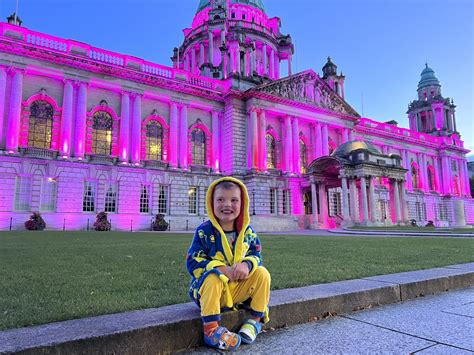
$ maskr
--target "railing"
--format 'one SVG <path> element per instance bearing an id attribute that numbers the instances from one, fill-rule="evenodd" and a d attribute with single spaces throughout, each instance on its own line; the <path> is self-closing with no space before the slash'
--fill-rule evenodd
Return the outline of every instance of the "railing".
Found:
<path id="1" fill-rule="evenodd" d="M 47 159 L 52 160 L 56 159 L 58 155 L 58 151 L 47 149 L 31 147 L 20 147 L 19 150 L 22 155 L 26 157 L 38 158 L 43 159 Z"/>
<path id="2" fill-rule="evenodd" d="M 0 23 L 0 38 L 4 38 L 10 41 L 25 42 L 32 46 L 76 56 L 81 56 L 86 57 L 91 61 L 136 71 L 155 76 L 187 83 L 193 86 L 212 90 L 223 91 L 228 87 L 226 83 L 219 80 L 200 76 L 186 71 L 148 62 L 142 59 L 105 50 L 72 40 L 68 40 L 32 31 L 26 28 L 13 25 L 6 23 Z"/>

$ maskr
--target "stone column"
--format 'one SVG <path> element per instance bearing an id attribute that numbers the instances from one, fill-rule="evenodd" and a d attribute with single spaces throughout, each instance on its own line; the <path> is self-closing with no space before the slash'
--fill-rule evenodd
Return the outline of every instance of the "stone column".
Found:
<path id="1" fill-rule="evenodd" d="M 393 183 L 393 193 L 395 205 L 395 223 L 399 223 L 401 219 L 401 215 L 400 196 L 399 184 L 398 180 L 394 180 Z"/>
<path id="2" fill-rule="evenodd" d="M 350 178 L 349 182 L 350 184 L 350 198 L 351 214 L 351 218 L 354 222 L 358 223 L 360 222 L 360 218 L 358 205 L 357 200 L 358 202 L 358 193 L 356 185 L 356 181 L 355 178 Z"/>
<path id="3" fill-rule="evenodd" d="M 363 214 L 363 218 L 362 222 L 366 224 L 369 220 L 369 214 L 367 196 L 367 188 L 365 176 L 360 177 L 361 190 L 362 208 Z"/>
<path id="4" fill-rule="evenodd" d="M 182 105 L 181 109 L 181 113 L 179 121 L 179 164 L 181 169 L 186 170 L 188 169 L 188 109 L 187 105 Z"/>
<path id="5" fill-rule="evenodd" d="M 260 139 L 259 137 L 260 145 L 260 170 L 263 171 L 267 171 L 266 157 L 267 153 L 266 148 L 266 114 L 264 110 L 260 110 Z"/>
<path id="6" fill-rule="evenodd" d="M 285 145 L 284 149 L 285 155 L 285 164 L 286 172 L 288 173 L 292 173 L 293 171 L 293 162 L 292 158 L 293 154 L 292 132 L 291 117 L 286 115 L 285 120 Z"/>
<path id="7" fill-rule="evenodd" d="M 137 94 L 134 96 L 133 105 L 132 123 L 131 132 L 131 162 L 136 165 L 140 163 L 141 145 L 141 117 L 142 111 L 141 104 L 142 100 L 141 99 L 141 95 Z"/>
<path id="8" fill-rule="evenodd" d="M 342 142 L 345 143 L 349 141 L 349 134 L 348 129 L 344 128 L 342 130 Z"/>
<path id="9" fill-rule="evenodd" d="M 196 74 L 197 63 L 196 60 L 196 48 L 193 46 L 191 49 L 191 72 L 194 74 Z"/>
<path id="10" fill-rule="evenodd" d="M 268 75 L 267 68 L 267 62 L 268 64 L 267 55 L 267 44 L 265 43 L 263 43 L 262 48 L 262 52 L 263 70 L 263 76 L 267 76 Z"/>
<path id="11" fill-rule="evenodd" d="M 464 169 L 465 173 L 466 181 L 466 196 L 471 196 L 471 191 L 469 179 L 469 173 L 468 169 L 467 160 L 464 159 L 463 162 Z"/>
<path id="12" fill-rule="evenodd" d="M 199 61 L 199 65 L 202 66 L 205 62 L 205 50 L 204 43 L 202 42 L 200 42 L 200 47 L 199 56 L 200 60 Z"/>
<path id="13" fill-rule="evenodd" d="M 449 170 L 447 169 L 450 169 L 449 162 L 447 156 L 442 156 L 441 159 L 442 179 L 442 183 L 443 185 L 442 190 L 444 194 L 450 194 L 452 190 L 451 185 L 451 181 L 449 177 Z"/>
<path id="14" fill-rule="evenodd" d="M 406 195 L 406 189 L 404 183 L 402 179 L 400 186 L 400 196 L 402 208 L 402 218 L 401 218 L 405 224 L 408 220 L 408 209 Z"/>
<path id="15" fill-rule="evenodd" d="M 0 67 L 0 149 L 1 149 L 5 146 L 3 145 L 4 139 L 4 133 L 3 129 L 4 125 L 5 107 L 6 89 L 6 85 L 7 77 L 6 68 L 4 67 Z"/>
<path id="16" fill-rule="evenodd" d="M 242 73 L 241 66 L 241 54 L 240 49 L 238 43 L 235 50 L 236 69 L 236 71 L 239 75 L 239 77 Z"/>
<path id="17" fill-rule="evenodd" d="M 293 171 L 295 174 L 299 174 L 301 170 L 299 157 L 300 157 L 299 135 L 299 127 L 298 120 L 295 116 L 293 119 L 292 126 L 293 149 L 293 158 L 292 156 L 293 164 Z"/>
<path id="18" fill-rule="evenodd" d="M 229 70 L 228 51 L 227 49 L 223 49 L 222 52 L 222 60 L 223 66 L 222 64 L 223 70 L 223 75 L 224 79 L 227 79 Z"/>
<path id="19" fill-rule="evenodd" d="M 170 102 L 170 120 L 169 143 L 169 163 L 171 168 L 178 168 L 178 137 L 179 132 L 178 105 L 176 102 Z"/>
<path id="20" fill-rule="evenodd" d="M 328 156 L 329 154 L 329 145 L 328 128 L 327 124 L 323 124 L 322 127 L 322 155 L 324 156 Z"/>
<path id="21" fill-rule="evenodd" d="M 212 111 L 211 115 L 212 117 L 212 155 L 213 153 L 212 165 L 215 172 L 220 172 L 220 139 L 221 135 L 220 128 L 220 119 L 219 121 L 220 116 L 218 112 Z"/>
<path id="22" fill-rule="evenodd" d="M 318 223 L 319 221 L 318 215 L 318 211 L 317 204 L 318 206 L 317 199 L 317 193 L 316 186 L 313 176 L 311 179 L 311 185 L 312 203 L 312 207 L 313 223 Z"/>
<path id="23" fill-rule="evenodd" d="M 322 132 L 322 128 L 320 123 L 318 122 L 315 127 L 316 137 L 316 158 L 318 158 L 322 156 L 323 154 L 323 149 Z"/>
<path id="24" fill-rule="evenodd" d="M 209 62 L 213 67 L 213 55 L 214 51 L 213 40 L 213 35 L 212 31 L 209 31 L 208 35 L 209 41 L 209 48 L 208 46 L 209 52 Z"/>
<path id="25" fill-rule="evenodd" d="M 271 48 L 270 53 L 270 71 L 269 76 L 270 74 L 270 79 L 275 79 L 275 59 L 274 50 L 275 49 Z"/>
<path id="26" fill-rule="evenodd" d="M 253 43 L 252 60 L 252 74 L 253 76 L 253 72 L 258 72 L 257 63 L 257 45 L 255 41 Z"/>
<path id="27" fill-rule="evenodd" d="M 319 187 L 319 197 L 320 215 L 319 222 L 323 224 L 327 224 L 328 220 L 328 208 L 327 201 L 326 186 L 320 182 Z"/>
<path id="28" fill-rule="evenodd" d="M 10 103 L 9 108 L 7 131 L 6 146 L 6 150 L 12 153 L 16 153 L 18 149 L 20 131 L 21 109 L 22 98 L 23 80 L 23 71 L 18 69 L 14 69 L 12 82 L 11 87 Z"/>
<path id="29" fill-rule="evenodd" d="M 345 177 L 341 177 L 342 189 L 342 202 L 343 222 L 347 222 L 351 220 L 349 210 L 348 187 L 347 189 L 347 178 Z"/>
<path id="30" fill-rule="evenodd" d="M 276 52 L 275 55 L 275 75 L 276 75 L 275 79 L 278 80 L 280 77 L 280 61 L 278 52 Z"/>
<path id="31" fill-rule="evenodd" d="M 369 176 L 369 201 L 370 219 L 373 223 L 377 221 L 377 210 L 375 194 L 375 178 L 371 176 L 370 178 Z"/>
<path id="32" fill-rule="evenodd" d="M 291 76 L 292 74 L 292 57 L 291 53 L 288 57 L 288 76 Z"/>
<path id="33" fill-rule="evenodd" d="M 127 92 L 122 92 L 121 103 L 120 133 L 119 148 L 119 158 L 121 162 L 127 163 L 129 160 L 129 155 L 130 149 L 129 145 L 130 139 L 130 94 Z"/>
<path id="34" fill-rule="evenodd" d="M 434 167 L 434 175 L 435 185 L 436 191 L 440 193 L 441 192 L 440 181 L 440 174 L 439 163 L 439 159 L 437 155 L 433 157 Z"/>
<path id="35" fill-rule="evenodd" d="M 258 158 L 259 160 L 258 151 L 258 145 L 259 141 L 258 130 L 258 115 L 257 108 L 253 107 L 250 112 L 250 135 L 251 139 L 250 142 L 251 160 L 250 169 L 257 169 L 259 165 L 258 164 Z"/>
<path id="36" fill-rule="evenodd" d="M 71 152 L 71 136 L 73 112 L 73 99 L 74 89 L 73 84 L 71 80 L 64 80 L 63 97 L 63 108 L 61 122 L 61 129 L 60 133 L 61 141 L 60 148 L 59 146 L 60 155 L 64 157 L 69 157 Z"/>

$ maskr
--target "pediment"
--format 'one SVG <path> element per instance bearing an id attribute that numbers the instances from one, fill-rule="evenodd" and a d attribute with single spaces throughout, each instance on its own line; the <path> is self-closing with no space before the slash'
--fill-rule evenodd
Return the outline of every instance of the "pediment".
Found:
<path id="1" fill-rule="evenodd" d="M 308 70 L 295 75 L 255 87 L 251 91 L 259 92 L 271 95 L 283 99 L 305 103 L 329 110 L 335 112 L 357 117 L 361 117 L 349 104 L 338 95 L 320 78 L 318 74 L 311 70 Z"/>

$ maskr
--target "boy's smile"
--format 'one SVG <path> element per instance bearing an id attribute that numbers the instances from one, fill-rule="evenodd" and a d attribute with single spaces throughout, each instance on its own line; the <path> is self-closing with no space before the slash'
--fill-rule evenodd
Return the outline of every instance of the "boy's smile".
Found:
<path id="1" fill-rule="evenodd" d="M 224 231 L 230 231 L 234 230 L 234 222 L 240 214 L 241 208 L 241 192 L 239 187 L 234 187 L 230 189 L 221 188 L 217 188 L 214 192 L 213 205 L 213 212 Z"/>

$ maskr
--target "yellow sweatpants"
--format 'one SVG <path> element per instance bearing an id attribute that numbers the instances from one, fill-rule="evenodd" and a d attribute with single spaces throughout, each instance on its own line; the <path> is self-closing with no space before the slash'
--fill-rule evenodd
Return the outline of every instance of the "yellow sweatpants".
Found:
<path id="1" fill-rule="evenodd" d="M 250 308 L 252 314 L 262 317 L 269 303 L 271 278 L 267 269 L 260 265 L 246 280 L 236 281 L 229 282 L 229 289 L 234 305 L 239 304 L 251 298 Z M 221 308 L 225 306 L 224 287 L 224 282 L 215 274 L 210 274 L 205 279 L 199 291 L 200 296 L 201 316 L 205 322 L 220 319 Z"/>

